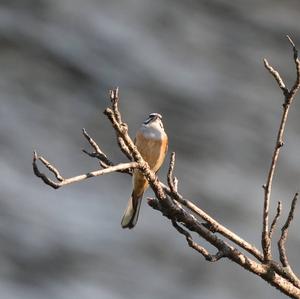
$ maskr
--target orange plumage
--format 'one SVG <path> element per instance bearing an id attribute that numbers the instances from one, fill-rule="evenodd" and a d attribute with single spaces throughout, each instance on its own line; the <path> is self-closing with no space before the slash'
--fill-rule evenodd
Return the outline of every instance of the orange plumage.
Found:
<path id="1" fill-rule="evenodd" d="M 161 115 L 152 112 L 139 130 L 136 135 L 135 141 L 135 145 L 145 161 L 148 163 L 152 171 L 157 172 L 163 163 L 167 151 L 168 143 L 168 138 L 164 130 L 161 120 Z M 133 177 L 133 189 L 131 197 L 129 199 L 128 204 L 121 222 L 123 228 L 133 228 L 137 222 L 138 216 L 143 194 L 148 186 L 148 182 L 139 170 L 134 170 Z"/>

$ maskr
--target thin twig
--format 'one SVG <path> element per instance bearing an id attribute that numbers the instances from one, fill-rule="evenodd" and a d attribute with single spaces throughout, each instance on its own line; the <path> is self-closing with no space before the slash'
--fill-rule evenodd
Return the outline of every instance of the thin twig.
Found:
<path id="1" fill-rule="evenodd" d="M 292 88 L 291 89 L 290 94 L 290 98 L 293 98 L 300 86 L 300 62 L 298 54 L 298 51 L 295 45 L 295 44 L 291 38 L 287 35 L 287 37 L 292 46 L 294 55 L 293 57 L 296 69 L 296 79 L 294 84 Z"/>
<path id="2" fill-rule="evenodd" d="M 291 206 L 288 217 L 283 227 L 282 228 L 281 236 L 278 242 L 278 247 L 280 260 L 284 268 L 285 273 L 284 271 L 285 276 L 289 278 L 289 279 L 293 284 L 299 288 L 300 288 L 300 280 L 297 276 L 293 271 L 288 261 L 286 250 L 286 243 L 288 235 L 288 230 L 293 219 L 297 200 L 298 200 L 298 193 L 296 193 L 292 201 Z"/>
<path id="3" fill-rule="evenodd" d="M 186 207 L 194 213 L 199 216 L 208 223 L 211 231 L 219 233 L 244 249 L 255 256 L 258 260 L 263 261 L 263 256 L 261 252 L 257 248 L 241 238 L 230 230 L 225 227 L 219 223 L 205 212 L 197 206 L 187 199 L 183 198 L 183 196 L 178 193 L 177 188 L 178 181 L 175 177 L 173 180 L 173 175 L 175 164 L 175 154 L 173 151 L 171 154 L 169 169 L 168 172 L 168 177 L 167 175 L 168 181 L 169 189 L 164 185 L 162 184 L 164 188 L 168 195 L 178 202 Z"/>
<path id="4" fill-rule="evenodd" d="M 175 220 L 172 220 L 172 225 L 175 227 L 178 232 L 184 235 L 186 239 L 189 246 L 194 249 L 201 254 L 202 254 L 207 261 L 214 262 L 218 261 L 220 259 L 225 256 L 224 252 L 219 250 L 215 255 L 210 254 L 206 249 L 194 241 L 190 233 L 179 225 L 178 224 Z"/>
<path id="5" fill-rule="evenodd" d="M 285 85 L 278 71 L 277 71 L 268 63 L 267 59 L 263 59 L 265 68 L 272 74 L 272 75 L 281 89 L 283 93 L 284 96 L 287 96 L 288 92 L 288 88 Z"/>
<path id="6" fill-rule="evenodd" d="M 171 154 L 169 167 L 167 177 L 168 184 L 171 191 L 172 192 L 176 192 L 177 190 L 177 182 L 175 186 L 175 182 L 174 174 L 175 160 L 175 152 L 172 152 Z"/>
<path id="7" fill-rule="evenodd" d="M 132 157 L 129 150 L 124 141 L 122 138 L 123 137 L 117 136 L 117 141 L 120 148 L 127 158 L 131 161 L 132 161 Z"/>
<path id="8" fill-rule="evenodd" d="M 177 188 L 178 181 L 175 177 L 173 182 L 172 180 L 175 163 L 175 153 L 171 153 L 170 164 L 168 174 L 168 182 L 169 188 L 162 184 L 163 188 L 167 193 L 170 196 L 175 200 L 186 207 L 194 213 L 199 216 L 209 224 L 211 231 L 219 233 L 244 249 L 255 256 L 259 261 L 263 261 L 263 256 L 261 252 L 257 248 L 241 238 L 233 232 L 222 225 L 197 206 L 187 199 L 183 198 L 183 196 L 178 193 Z M 175 190 L 171 190 L 172 182 Z"/>
<path id="9" fill-rule="evenodd" d="M 170 219 L 174 219 L 173 217 L 190 231 L 194 231 L 224 254 L 228 258 L 247 270 L 259 276 L 278 289 L 287 295 L 296 298 L 300 298 L 300 289 L 287 279 L 272 268 L 271 265 L 265 265 L 255 262 L 240 251 L 218 237 L 206 228 L 192 215 L 183 209 L 178 208 L 178 206 L 167 201 L 165 205 L 164 205 L 156 199 L 149 199 L 148 204 L 153 208 L 162 212 L 162 214 Z"/>
<path id="10" fill-rule="evenodd" d="M 288 267 L 289 265 L 287 256 L 286 252 L 286 248 L 285 245 L 287 240 L 288 234 L 288 230 L 291 223 L 293 219 L 297 200 L 298 200 L 298 193 L 296 193 L 292 201 L 290 210 L 286 221 L 281 231 L 282 231 L 281 236 L 278 242 L 278 248 L 280 256 L 280 260 L 282 264 L 284 267 Z"/>
<path id="11" fill-rule="evenodd" d="M 109 93 L 112 105 L 112 109 L 114 113 L 116 120 L 119 124 L 123 124 L 122 123 L 121 115 L 118 108 L 119 96 L 119 89 L 117 86 L 116 88 L 109 91 Z"/>
<path id="12" fill-rule="evenodd" d="M 178 181 L 177 177 L 175 177 L 173 178 L 174 190 L 176 192 L 178 192 Z"/>
<path id="13" fill-rule="evenodd" d="M 86 131 L 87 130 L 83 129 L 83 134 L 93 148 L 94 148 L 94 152 L 89 152 L 83 149 L 82 151 L 89 156 L 93 158 L 97 158 L 99 161 L 101 167 L 105 169 L 111 166 L 115 166 L 116 164 L 111 161 L 107 156 L 100 148 L 98 144 L 92 139 Z M 121 173 L 126 173 L 130 175 L 132 175 L 133 170 L 131 169 L 125 169 L 123 170 L 117 171 Z"/>
<path id="14" fill-rule="evenodd" d="M 91 157 L 99 159 L 99 164 L 100 162 L 101 167 L 106 168 L 110 166 L 113 166 L 113 164 L 108 158 L 105 154 L 100 148 L 99 146 L 87 132 L 83 127 L 82 132 L 84 136 L 90 144 L 94 150 L 92 153 L 85 150 L 84 149 L 82 150 L 83 152 Z"/>
<path id="15" fill-rule="evenodd" d="M 104 169 L 94 171 L 84 174 L 65 179 L 61 177 L 57 169 L 41 156 L 37 156 L 36 152 L 34 152 L 33 159 L 33 169 L 36 176 L 41 178 L 46 184 L 56 189 L 57 189 L 63 186 L 82 181 L 89 178 L 98 176 L 114 172 L 125 171 L 123 170 L 137 168 L 139 163 L 133 162 L 127 163 L 123 163 L 113 166 L 108 167 Z M 37 165 L 37 160 L 41 161 L 49 170 L 49 171 L 53 173 L 58 180 L 58 182 L 55 182 L 48 177 L 43 173 L 41 173 Z"/>
<path id="16" fill-rule="evenodd" d="M 282 209 L 282 205 L 281 201 L 278 201 L 277 210 L 276 214 L 271 225 L 269 233 L 269 238 L 272 239 L 272 236 L 276 226 L 278 220 L 281 214 Z"/>
<path id="17" fill-rule="evenodd" d="M 64 180 L 63 178 L 55 167 L 50 164 L 47 160 L 42 157 L 38 157 L 37 154 L 37 153 L 34 149 L 33 154 L 33 161 L 32 163 L 34 174 L 38 177 L 42 179 L 44 183 L 56 189 L 59 188 L 58 183 L 55 182 L 49 178 L 44 174 L 39 171 L 37 164 L 37 160 L 39 160 L 48 168 L 50 172 L 52 172 L 58 181 L 60 182 Z"/>
<path id="18" fill-rule="evenodd" d="M 297 74 L 297 78 L 295 83 L 291 91 L 285 90 L 285 85 L 282 80 L 278 72 L 275 72 L 273 68 L 265 61 L 265 65 L 267 69 L 274 77 L 279 86 L 284 92 L 285 99 L 284 100 L 282 117 L 277 135 L 275 146 L 272 157 L 271 163 L 268 174 L 266 184 L 263 186 L 264 190 L 264 197 L 263 218 L 262 241 L 262 247 L 264 255 L 264 260 L 266 264 L 272 259 L 271 246 L 271 240 L 269 234 L 269 210 L 271 194 L 273 179 L 279 155 L 281 147 L 283 146 L 283 137 L 288 115 L 291 104 L 298 89 L 300 84 L 299 79 L 300 74 L 299 61 L 297 54 L 297 51 L 294 44 L 288 36 L 290 42 L 292 43 L 294 54 L 294 59 L 296 64 Z"/>
<path id="19" fill-rule="evenodd" d="M 177 201 L 194 213 L 199 216 L 204 220 L 205 220 L 208 225 L 204 226 L 214 233 L 218 233 L 234 243 L 248 252 L 256 258 L 261 262 L 265 261 L 264 260 L 263 254 L 253 245 L 248 242 L 221 224 L 208 214 L 199 207 L 194 204 L 189 200 L 184 198 L 178 193 L 172 193 L 168 187 L 162 183 L 161 183 L 166 193 L 170 196 L 176 201 Z M 282 268 L 281 265 L 274 261 L 270 261 L 270 267 L 280 275 L 284 277 L 294 284 L 295 286 L 300 287 L 292 276 Z"/>
<path id="20" fill-rule="evenodd" d="M 119 89 L 118 87 L 109 91 L 110 99 L 112 104 L 112 108 L 111 110 L 114 116 L 114 118 L 116 122 L 119 125 L 124 127 L 124 130 L 128 130 L 127 126 L 126 124 L 122 122 L 121 113 L 120 113 L 118 105 L 119 101 Z M 120 148 L 127 158 L 131 161 L 132 161 L 132 157 L 130 151 L 127 146 L 122 137 L 117 131 L 117 141 Z"/>
<path id="21" fill-rule="evenodd" d="M 222 235 L 250 253 L 254 256 L 260 261 L 263 261 L 263 256 L 261 252 L 253 245 L 249 243 L 233 232 L 221 224 L 208 214 L 189 200 L 185 198 L 177 192 L 171 192 L 168 188 L 164 188 L 168 195 L 169 195 L 174 199 L 197 215 L 201 217 L 205 222 L 209 223 L 212 231 L 218 233 Z"/>

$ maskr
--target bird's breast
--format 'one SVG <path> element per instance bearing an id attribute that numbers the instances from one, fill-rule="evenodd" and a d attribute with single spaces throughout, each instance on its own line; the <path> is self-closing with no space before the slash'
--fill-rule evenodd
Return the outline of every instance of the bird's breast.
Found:
<path id="1" fill-rule="evenodd" d="M 157 132 L 156 134 L 154 130 L 150 130 L 147 132 L 143 131 L 139 131 L 136 136 L 136 145 L 138 150 L 142 156 L 145 161 L 149 164 L 150 168 L 154 171 L 158 170 L 162 164 L 164 159 L 168 140 L 167 139 L 167 135 L 163 132 Z"/>

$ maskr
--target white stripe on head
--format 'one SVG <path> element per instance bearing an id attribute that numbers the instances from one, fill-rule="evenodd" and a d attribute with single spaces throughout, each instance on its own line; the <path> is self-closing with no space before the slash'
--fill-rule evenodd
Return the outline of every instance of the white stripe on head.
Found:
<path id="1" fill-rule="evenodd" d="M 165 134 L 164 128 L 161 119 L 161 115 L 157 113 L 151 113 L 149 116 L 149 117 L 142 125 L 141 129 L 140 129 L 144 136 L 144 137 L 153 139 L 160 140 L 163 138 L 164 138 Z"/>
<path id="2" fill-rule="evenodd" d="M 161 114 L 155 113 L 150 113 L 148 117 L 144 122 L 145 126 L 146 125 L 152 122 L 153 121 L 157 120 L 157 119 L 161 120 L 162 118 Z"/>

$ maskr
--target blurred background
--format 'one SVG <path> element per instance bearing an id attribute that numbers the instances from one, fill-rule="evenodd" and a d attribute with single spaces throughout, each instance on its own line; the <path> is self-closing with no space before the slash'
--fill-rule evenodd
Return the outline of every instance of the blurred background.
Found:
<path id="1" fill-rule="evenodd" d="M 284 35 L 289 34 L 300 48 L 299 0 L 238 1 L 212 0 L 208 1 L 96 0 L 1 0 L 0 5 L 0 152 L 0 280 L 1 298 L 9 299 L 140 298 L 283 298 L 281 294 L 262 280 L 226 260 L 209 263 L 187 246 L 185 239 L 174 230 L 169 221 L 143 203 L 137 227 L 131 231 L 120 229 L 121 217 L 131 191 L 131 178 L 125 175 L 112 174 L 54 190 L 33 175 L 31 163 L 34 148 L 60 169 L 65 178 L 97 169 L 97 162 L 81 153 L 82 148 L 90 149 L 80 132 L 84 126 L 116 163 L 126 161 L 116 146 L 113 130 L 102 113 L 108 103 L 108 89 L 120 86 L 121 110 L 132 135 L 151 111 L 161 113 L 170 142 L 169 150 L 177 153 L 176 175 L 179 179 L 179 191 L 228 227 L 260 248 L 263 191 L 261 187 L 265 181 L 281 113 L 282 95 L 270 74 L 264 69 L 262 61 L 264 57 L 279 70 L 289 86 L 294 82 L 295 74 L 291 48 Z M 273 215 L 278 199 L 283 201 L 282 226 L 294 193 L 300 189 L 300 96 L 290 112 L 285 142 L 274 183 L 271 211 Z M 290 230 L 287 247 L 290 261 L 296 273 L 300 273 L 299 253 L 300 239 L 297 229 L 300 224 L 299 210 Z M 166 164 L 158 175 L 166 182 Z M 213 249 L 196 238 L 201 244 Z"/>

